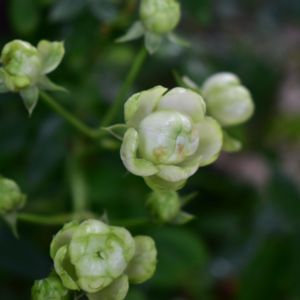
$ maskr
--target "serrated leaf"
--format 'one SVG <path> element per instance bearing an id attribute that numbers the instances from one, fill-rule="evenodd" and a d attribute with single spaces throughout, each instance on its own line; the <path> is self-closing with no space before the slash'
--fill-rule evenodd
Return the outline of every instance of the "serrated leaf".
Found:
<path id="1" fill-rule="evenodd" d="M 123 124 L 117 124 L 115 125 L 103 128 L 111 134 L 118 139 L 122 141 L 123 139 L 123 137 L 128 128 L 127 125 Z"/>
<path id="2" fill-rule="evenodd" d="M 44 40 L 43 40 L 39 42 L 37 47 L 38 51 L 42 64 L 42 72 L 43 74 L 47 74 L 51 72 L 56 69 L 61 62 L 65 53 L 64 46 L 63 42 L 51 42 Z"/>
<path id="3" fill-rule="evenodd" d="M 163 39 L 162 36 L 149 32 L 148 30 L 145 34 L 145 46 L 147 50 L 151 55 L 155 53 L 159 48 L 161 46 L 162 40 Z"/>
<path id="4" fill-rule="evenodd" d="M 38 83 L 38 86 L 41 90 L 54 91 L 69 93 L 69 91 L 65 88 L 59 85 L 58 85 L 50 80 L 47 76 L 42 76 L 44 77 L 41 77 Z"/>
<path id="5" fill-rule="evenodd" d="M 168 40 L 174 44 L 175 44 L 182 47 L 190 47 L 191 45 L 189 41 L 185 40 L 185 39 L 180 37 L 176 34 L 173 32 L 172 32 L 167 35 Z"/>
<path id="6" fill-rule="evenodd" d="M 116 40 L 117 43 L 121 43 L 131 41 L 137 39 L 141 37 L 145 34 L 145 30 L 143 25 L 139 20 L 132 25 L 124 35 Z"/>
<path id="7" fill-rule="evenodd" d="M 29 116 L 31 116 L 37 104 L 39 95 L 39 91 L 37 87 L 35 86 L 31 87 L 30 87 L 21 91 L 20 94 L 23 100 L 23 102 L 25 106 L 29 113 Z"/>
<path id="8" fill-rule="evenodd" d="M 228 152 L 237 152 L 241 150 L 242 148 L 242 143 L 238 140 L 230 136 L 227 132 L 223 131 L 223 146 L 222 150 Z"/>

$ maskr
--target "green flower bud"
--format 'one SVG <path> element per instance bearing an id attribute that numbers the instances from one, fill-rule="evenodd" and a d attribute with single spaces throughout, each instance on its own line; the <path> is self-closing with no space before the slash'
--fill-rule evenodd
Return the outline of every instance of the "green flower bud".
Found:
<path id="1" fill-rule="evenodd" d="M 142 22 L 148 31 L 158 34 L 165 34 L 173 30 L 179 23 L 181 14 L 180 5 L 177 0 L 142 0 L 140 8 L 140 17 Z"/>
<path id="2" fill-rule="evenodd" d="M 230 73 L 219 73 L 210 77 L 204 82 L 202 92 L 207 105 L 209 114 L 217 120 L 221 125 L 226 126 L 238 125 L 248 120 L 253 115 L 254 109 L 254 104 L 249 91 L 245 87 L 241 85 L 239 78 L 235 75 Z"/>
<path id="3" fill-rule="evenodd" d="M 47 278 L 40 280 L 35 281 L 35 282 L 32 288 L 32 300 L 66 300 L 70 299 L 70 295 L 69 292 L 63 285 L 59 278 L 55 275 L 52 275 Z"/>
<path id="4" fill-rule="evenodd" d="M 122 276 L 118 278 L 111 284 L 107 287 L 100 291 L 100 292 L 92 294 L 87 294 L 88 299 L 91 300 L 121 300 L 125 299 L 126 296 L 128 292 L 129 287 L 128 278 L 126 275 L 122 275 Z"/>
<path id="5" fill-rule="evenodd" d="M 128 231 L 122 228 L 118 227 L 109 226 L 98 220 L 88 220 L 80 224 L 72 223 L 68 224 L 54 237 L 50 249 L 51 255 L 54 260 L 54 266 L 57 273 L 66 287 L 73 290 L 80 289 L 89 293 L 96 293 L 108 286 L 115 280 L 122 275 L 133 256 L 134 256 L 135 248 L 134 240 Z"/>
<path id="6" fill-rule="evenodd" d="M 174 191 L 169 191 L 165 190 L 167 191 L 155 191 L 151 193 L 147 201 L 147 205 L 149 209 L 154 216 L 158 221 L 166 222 L 170 221 L 176 217 L 180 211 L 180 200 L 178 194 Z"/>
<path id="7" fill-rule="evenodd" d="M 167 89 L 160 86 L 154 88 L 134 95 L 125 103 L 125 119 L 126 123 L 129 128 L 125 134 L 121 149 L 121 157 L 124 164 L 129 171 L 136 175 L 143 176 L 150 187 L 155 184 L 157 189 L 162 189 L 171 188 L 175 190 L 182 186 L 187 179 L 197 171 L 199 167 L 211 163 L 217 158 L 222 146 L 222 131 L 218 123 L 211 118 L 205 117 L 206 106 L 201 96 L 193 91 L 182 88 L 175 88 L 166 93 Z"/>
<path id="8" fill-rule="evenodd" d="M 142 283 L 151 278 L 156 270 L 157 258 L 157 252 L 154 240 L 147 236 L 138 236 L 134 238 L 135 242 L 135 247 L 136 249 L 134 257 L 127 268 L 126 272 L 131 282 L 137 284 Z"/>
<path id="9" fill-rule="evenodd" d="M 0 215 L 4 215 L 15 212 L 23 207 L 26 201 L 26 197 L 21 191 L 19 187 L 14 181 L 1 177 L 0 178 Z"/>
<path id="10" fill-rule="evenodd" d="M 38 53 L 37 49 L 30 44 L 26 42 L 19 40 L 14 40 L 4 46 L 1 55 L 1 63 L 3 64 L 3 68 L 7 75 L 6 82 L 10 90 L 14 91 L 18 91 L 36 83 L 38 79 L 40 72 L 41 64 Z"/>

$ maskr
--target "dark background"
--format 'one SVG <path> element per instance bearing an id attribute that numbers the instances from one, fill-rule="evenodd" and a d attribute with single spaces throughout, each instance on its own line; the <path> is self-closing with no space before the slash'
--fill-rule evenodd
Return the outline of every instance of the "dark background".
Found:
<path id="1" fill-rule="evenodd" d="M 172 76 L 173 69 L 191 77 L 200 84 L 209 74 L 225 70 L 237 73 L 252 93 L 256 106 L 256 114 L 247 125 L 232 129 L 232 134 L 244 141 L 244 149 L 238 154 L 223 154 L 213 166 L 200 169 L 189 181 L 182 195 L 197 191 L 199 195 L 187 206 L 187 210 L 197 216 L 196 220 L 184 227 L 149 225 L 131 228 L 133 233 L 149 234 L 155 238 L 159 252 L 158 270 L 154 278 L 143 285 L 131 287 L 127 300 L 220 300 L 234 299 L 249 300 L 300 300 L 300 104 L 300 0 L 182 0 L 183 17 L 177 32 L 192 42 L 192 47 L 185 49 L 167 43 L 156 56 L 149 58 L 132 90 L 134 92 L 160 84 L 170 87 L 176 85 Z M 88 141 L 40 101 L 30 120 L 18 95 L 3 93 L 0 97 L 0 173 L 16 180 L 29 197 L 25 211 L 41 214 L 52 214 L 71 211 L 72 206 L 67 167 L 78 147 L 83 150 L 80 165 L 88 184 L 89 208 L 99 215 L 106 211 L 111 220 L 147 217 L 144 201 L 149 191 L 141 179 L 126 172 L 120 160 L 118 152 L 119 144 L 109 137 L 101 142 Z M 66 55 L 62 64 L 50 78 L 72 90 L 71 96 L 57 94 L 56 98 L 67 108 L 92 126 L 97 126 L 118 91 L 142 42 L 138 41 L 124 45 L 113 44 L 114 39 L 124 33 L 136 18 L 138 1 L 104 0 L 0 0 L 0 45 L 19 37 L 35 44 L 42 38 L 65 41 Z M 19 223 L 20 239 L 16 240 L 2 221 L 0 227 L 0 299 L 30 299 L 30 290 L 33 280 L 47 276 L 51 266 L 48 250 L 52 236 L 59 228 Z"/>

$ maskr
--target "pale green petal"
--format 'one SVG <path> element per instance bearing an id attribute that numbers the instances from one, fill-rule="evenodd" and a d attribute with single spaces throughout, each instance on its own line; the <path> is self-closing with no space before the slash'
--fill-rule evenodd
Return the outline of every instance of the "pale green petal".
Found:
<path id="1" fill-rule="evenodd" d="M 151 176 L 157 173 L 158 169 L 151 162 L 144 159 L 138 158 L 137 155 L 139 140 L 137 131 L 133 128 L 130 128 L 125 134 L 121 148 L 121 158 L 126 168 L 132 173 L 139 176 Z"/>
<path id="2" fill-rule="evenodd" d="M 222 147 L 222 141 L 223 137 L 221 128 L 217 121 L 210 117 L 206 117 L 205 119 L 196 125 L 198 128 L 200 133 L 200 137 L 199 146 L 196 153 L 189 158 L 183 163 L 179 165 L 185 169 L 190 169 L 192 170 L 194 166 L 198 165 L 198 167 L 207 165 L 215 161 L 219 155 Z"/>
<path id="3" fill-rule="evenodd" d="M 240 85 L 240 81 L 238 77 L 235 74 L 227 72 L 220 72 L 209 77 L 204 83 L 202 87 L 202 91 L 204 95 L 206 95 L 210 93 L 214 90 L 222 89 L 222 88 L 231 86 L 235 86 Z"/>
<path id="4" fill-rule="evenodd" d="M 131 127 L 137 128 L 142 119 L 148 115 L 153 112 L 158 102 L 161 97 L 167 90 L 167 89 L 161 86 L 157 86 L 153 88 L 136 94 L 135 94 L 127 100 L 124 107 L 125 115 L 125 120 L 127 124 Z"/>
<path id="5" fill-rule="evenodd" d="M 93 294 L 87 294 L 88 299 L 91 300 L 124 300 L 128 292 L 129 287 L 128 278 L 126 275 L 123 275 L 117 279 L 111 284 L 105 288 L 98 292 Z"/>
<path id="6" fill-rule="evenodd" d="M 183 181 L 187 179 L 197 171 L 198 167 L 198 166 L 186 168 L 178 166 L 166 165 L 158 165 L 160 172 L 156 175 L 166 181 L 175 182 Z"/>
<path id="7" fill-rule="evenodd" d="M 147 236 L 137 236 L 133 239 L 135 240 L 136 250 L 135 255 L 131 262 L 126 270 L 126 274 L 127 274 L 131 283 L 138 284 L 142 283 L 146 281 L 152 277 L 156 269 L 157 259 L 157 252 L 154 240 Z"/>
<path id="8" fill-rule="evenodd" d="M 111 226 L 110 229 L 112 234 L 114 234 L 122 241 L 124 250 L 124 255 L 127 262 L 128 262 L 133 258 L 135 251 L 135 245 L 134 240 L 129 231 L 124 228 L 120 227 Z"/>
<path id="9" fill-rule="evenodd" d="M 63 227 L 54 237 L 50 245 L 50 255 L 52 259 L 54 259 L 57 251 L 63 246 L 68 245 L 71 240 L 72 237 L 75 230 L 78 226 L 80 224 L 76 221 L 75 221 L 65 224 Z"/>
<path id="10" fill-rule="evenodd" d="M 222 150 L 228 152 L 236 152 L 240 151 L 242 147 L 242 143 L 238 140 L 230 136 L 227 132 L 223 131 L 223 146 Z"/>
<path id="11" fill-rule="evenodd" d="M 40 41 L 37 47 L 42 66 L 42 74 L 47 74 L 51 72 L 56 69 L 61 62 L 65 53 L 64 46 L 63 42 L 52 42 L 44 40 Z"/>
<path id="12" fill-rule="evenodd" d="M 162 97 L 157 106 L 157 110 L 172 110 L 183 113 L 192 118 L 194 122 L 198 122 L 204 118 L 206 107 L 205 103 L 201 96 L 195 92 L 184 88 L 177 87 L 171 90 Z"/>
<path id="13" fill-rule="evenodd" d="M 68 248 L 65 244 L 65 246 L 61 247 L 56 253 L 54 260 L 54 267 L 56 272 L 62 281 L 63 285 L 67 288 L 71 290 L 79 290 L 79 288 L 76 282 L 76 275 L 74 267 L 71 263 L 68 254 Z"/>
<path id="14" fill-rule="evenodd" d="M 186 183 L 186 180 L 181 180 L 176 182 L 172 182 L 164 180 L 161 178 L 157 176 L 152 176 L 148 177 L 144 177 L 145 183 L 153 190 L 157 190 L 168 191 L 173 190 L 171 191 L 176 191 L 182 189 Z"/>

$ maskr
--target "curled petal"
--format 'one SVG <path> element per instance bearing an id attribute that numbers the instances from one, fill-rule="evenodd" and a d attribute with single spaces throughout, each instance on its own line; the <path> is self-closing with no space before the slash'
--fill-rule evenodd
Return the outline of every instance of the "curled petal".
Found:
<path id="1" fill-rule="evenodd" d="M 91 294 L 87 294 L 88 299 L 91 300 L 123 300 L 126 296 L 128 292 L 129 287 L 128 278 L 126 275 L 123 275 L 117 279 L 111 284 L 107 287 L 97 293 Z"/>
<path id="2" fill-rule="evenodd" d="M 59 276 L 62 282 L 65 287 L 71 290 L 79 290 L 79 288 L 76 282 L 76 275 L 75 270 L 73 266 L 70 261 L 70 259 L 68 253 L 68 248 L 65 244 L 65 246 L 61 247 L 56 253 L 54 260 L 54 267 L 56 272 Z"/>
<path id="3" fill-rule="evenodd" d="M 187 179 L 189 176 L 185 169 L 182 168 L 177 166 L 167 165 L 160 165 L 159 168 L 160 172 L 156 175 L 159 177 L 167 181 L 174 182 L 182 181 Z"/>
<path id="4" fill-rule="evenodd" d="M 52 259 L 54 259 L 57 252 L 60 248 L 66 245 L 68 245 L 71 240 L 71 239 L 76 228 L 78 227 L 79 223 L 75 221 L 74 222 L 70 222 L 64 225 L 64 227 L 56 234 L 52 240 L 50 247 L 50 255 Z"/>
<path id="5" fill-rule="evenodd" d="M 133 259 L 126 270 L 126 274 L 128 275 L 130 282 L 135 284 L 139 284 L 144 282 L 152 277 L 156 269 L 157 259 L 157 252 L 154 240 L 147 236 L 138 236 L 134 238 L 136 247 L 135 255 Z"/>
<path id="6" fill-rule="evenodd" d="M 201 167 L 210 164 L 216 160 L 221 150 L 222 146 L 222 141 L 223 137 L 222 130 L 219 124 L 213 118 L 207 117 L 205 119 L 196 125 L 201 133 L 200 138 L 199 145 L 197 150 L 195 154 L 193 155 L 180 165 L 183 168 L 192 170 L 195 166 Z"/>
<path id="7" fill-rule="evenodd" d="M 156 168 L 153 163 L 149 161 L 137 157 L 138 145 L 139 140 L 137 131 L 133 128 L 131 128 L 125 133 L 121 149 L 121 158 L 126 168 L 132 173 L 139 176 L 152 176 L 158 172 L 157 166 Z"/>
<path id="8" fill-rule="evenodd" d="M 203 119 L 206 110 L 206 106 L 204 101 L 200 95 L 190 90 L 184 88 L 176 87 L 171 90 L 162 97 L 157 106 L 157 110 L 173 110 L 184 114 L 192 118 L 195 123 Z"/>
<path id="9" fill-rule="evenodd" d="M 125 113 L 125 120 L 127 124 L 131 127 L 137 128 L 142 119 L 152 112 L 155 108 L 160 98 L 167 90 L 167 89 L 161 86 L 157 86 L 153 88 L 136 94 L 135 94 L 127 100 L 124 107 Z"/>

